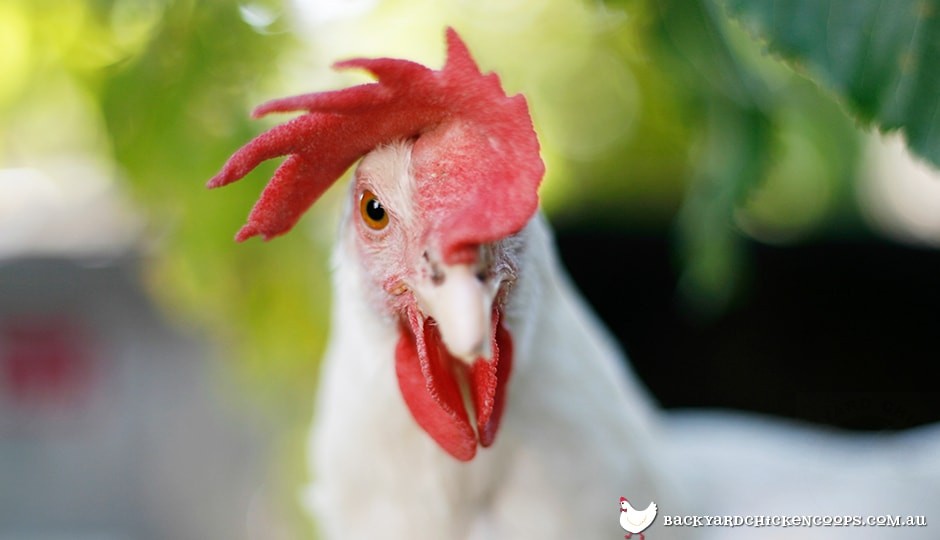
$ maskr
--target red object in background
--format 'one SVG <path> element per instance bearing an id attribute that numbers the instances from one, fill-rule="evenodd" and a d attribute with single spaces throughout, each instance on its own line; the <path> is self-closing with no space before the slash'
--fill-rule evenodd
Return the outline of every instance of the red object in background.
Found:
<path id="1" fill-rule="evenodd" d="M 89 341 L 80 326 L 65 316 L 56 315 L 40 317 L 25 317 L 14 320 L 0 321 L 0 390 L 13 404 L 27 406 L 72 406 L 87 393 L 92 368 Z"/>

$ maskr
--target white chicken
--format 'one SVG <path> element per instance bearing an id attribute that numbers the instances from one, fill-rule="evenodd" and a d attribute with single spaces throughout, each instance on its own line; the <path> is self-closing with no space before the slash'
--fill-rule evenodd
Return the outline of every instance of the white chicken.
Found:
<path id="1" fill-rule="evenodd" d="M 482 75 L 457 34 L 447 30 L 448 58 L 441 71 L 396 59 L 350 60 L 337 66 L 366 68 L 379 82 L 274 101 L 260 107 L 255 114 L 300 110 L 308 112 L 263 134 L 239 150 L 210 182 L 212 188 L 239 180 L 262 161 L 287 154 L 236 239 L 260 235 L 267 239 L 287 232 L 324 191 L 361 157 L 350 188 L 334 258 L 333 322 L 309 443 L 313 477 L 307 500 L 326 539 L 606 539 L 620 536 L 614 503 L 623 494 L 664 504 L 664 516 L 774 514 L 789 512 L 877 512 L 879 500 L 893 502 L 882 511 L 923 514 L 940 507 L 940 429 L 888 441 L 840 438 L 721 415 L 667 415 L 656 409 L 627 366 L 614 343 L 572 287 L 559 264 L 549 228 L 537 211 L 537 189 L 545 170 L 524 98 L 505 96 L 496 75 Z M 664 524 L 655 529 L 656 538 L 792 538 L 848 536 L 874 538 L 884 529 L 702 529 Z M 657 514 L 656 504 L 639 513 L 622 500 L 620 524 L 641 535 Z M 937 538 L 924 527 L 892 530 L 892 538 Z"/>
<path id="2" fill-rule="evenodd" d="M 645 536 L 643 533 L 654 521 L 658 512 L 658 508 L 655 502 L 651 502 L 645 510 L 640 511 L 633 508 L 628 499 L 624 497 L 620 497 L 620 504 L 621 508 L 620 523 L 621 527 L 627 532 L 625 539 L 631 539 L 633 534 L 639 534 L 640 540 L 645 540 Z"/>
<path id="3" fill-rule="evenodd" d="M 572 288 L 559 265 L 547 223 L 537 213 L 537 188 L 545 171 L 524 98 L 505 96 L 495 75 L 482 75 L 456 32 L 447 31 L 448 61 L 440 72 L 401 59 L 353 60 L 339 65 L 369 69 L 380 81 L 348 89 L 281 100 L 262 106 L 256 113 L 302 109 L 310 112 L 259 137 L 236 153 L 209 185 L 220 186 L 242 177 L 262 160 L 289 153 L 236 238 L 240 240 L 259 234 L 267 238 L 286 232 L 306 208 L 357 159 L 364 156 L 354 175 L 334 259 L 333 323 L 310 440 L 313 480 L 309 500 L 325 538 L 446 539 L 605 539 L 619 535 L 615 510 L 620 493 L 682 505 L 652 453 L 658 444 L 655 414 L 645 391 L 626 373 L 621 353 Z"/>

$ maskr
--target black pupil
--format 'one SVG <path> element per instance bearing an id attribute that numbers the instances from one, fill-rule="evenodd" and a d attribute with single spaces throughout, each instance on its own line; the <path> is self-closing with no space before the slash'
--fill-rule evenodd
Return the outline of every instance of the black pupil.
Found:
<path id="1" fill-rule="evenodd" d="M 385 211 L 381 204 L 378 200 L 373 198 L 368 201 L 366 205 L 366 213 L 371 220 L 378 222 L 382 221 L 385 217 Z"/>

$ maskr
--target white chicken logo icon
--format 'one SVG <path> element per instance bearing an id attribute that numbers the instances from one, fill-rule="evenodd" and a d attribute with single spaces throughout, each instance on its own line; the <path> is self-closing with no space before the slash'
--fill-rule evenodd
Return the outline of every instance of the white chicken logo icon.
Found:
<path id="1" fill-rule="evenodd" d="M 628 499 L 624 497 L 620 497 L 620 506 L 621 510 L 620 519 L 620 525 L 628 533 L 623 537 L 629 540 L 633 534 L 639 534 L 639 540 L 645 540 L 645 536 L 642 532 L 648 528 L 654 521 L 658 511 L 656 503 L 651 501 L 648 507 L 644 510 L 637 510 L 632 507 Z"/>

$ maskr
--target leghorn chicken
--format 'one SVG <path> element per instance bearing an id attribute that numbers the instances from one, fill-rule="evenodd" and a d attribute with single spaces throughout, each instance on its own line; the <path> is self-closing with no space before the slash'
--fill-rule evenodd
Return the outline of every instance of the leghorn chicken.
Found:
<path id="1" fill-rule="evenodd" d="M 440 71 L 398 59 L 358 59 L 339 63 L 338 67 L 367 69 L 379 79 L 375 83 L 272 101 L 258 108 L 255 115 L 302 110 L 306 113 L 257 137 L 237 152 L 208 184 L 215 188 L 242 178 L 263 160 L 287 155 L 236 237 L 239 242 L 258 234 L 267 240 L 290 230 L 303 213 L 358 159 L 334 256 L 333 324 L 309 443 L 313 477 L 308 499 L 326 539 L 604 539 L 620 537 L 615 503 L 622 494 L 663 504 L 664 526 L 655 528 L 655 538 L 882 538 L 880 528 L 692 528 L 665 525 L 665 517 L 817 515 L 928 514 L 940 507 L 940 428 L 928 428 L 892 439 L 845 437 L 719 414 L 665 416 L 654 408 L 608 335 L 572 288 L 558 263 L 548 226 L 538 213 L 537 189 L 545 172 L 524 97 L 507 97 L 495 75 L 482 75 L 457 33 L 447 30 L 448 61 Z M 915 527 L 891 530 L 891 538 L 936 538 L 936 529 Z"/>
<path id="2" fill-rule="evenodd" d="M 288 231 L 307 208 L 358 159 L 334 257 L 333 323 L 310 440 L 313 474 L 310 502 L 326 538 L 443 539 L 525 539 L 618 538 L 616 500 L 625 492 L 644 499 L 676 501 L 651 455 L 657 439 L 649 398 L 626 372 L 619 352 L 570 285 L 559 265 L 547 223 L 537 214 L 537 190 L 545 170 L 524 97 L 506 97 L 495 74 L 482 75 L 456 31 L 447 30 L 448 61 L 440 71 L 397 59 L 356 59 L 337 65 L 367 69 L 379 81 L 347 89 L 276 100 L 261 106 L 255 114 L 296 110 L 308 112 L 263 134 L 237 152 L 209 185 L 216 188 L 241 178 L 263 160 L 287 154 L 236 239 L 260 235 L 268 239 Z"/>

